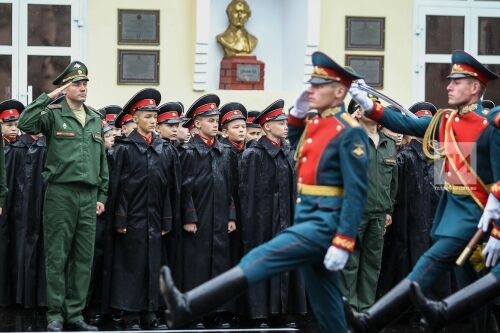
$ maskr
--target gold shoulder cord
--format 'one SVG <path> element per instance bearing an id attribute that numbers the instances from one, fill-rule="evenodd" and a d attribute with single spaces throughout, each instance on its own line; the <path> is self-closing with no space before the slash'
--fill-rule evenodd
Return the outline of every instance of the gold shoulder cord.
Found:
<path id="1" fill-rule="evenodd" d="M 445 112 L 456 112 L 455 110 L 449 109 L 440 109 L 433 117 L 424 135 L 422 145 L 423 151 L 426 157 L 432 160 L 436 160 L 441 158 L 445 156 L 444 147 L 438 147 L 439 139 L 440 138 L 436 138 L 436 133 L 438 129 L 439 120 L 440 120 Z"/>

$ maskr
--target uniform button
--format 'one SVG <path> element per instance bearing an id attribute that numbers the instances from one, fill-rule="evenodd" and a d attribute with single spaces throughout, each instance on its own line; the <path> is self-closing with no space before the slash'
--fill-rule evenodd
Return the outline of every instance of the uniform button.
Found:
<path id="1" fill-rule="evenodd" d="M 459 122 L 459 117 L 457 117 L 459 116 L 455 117 L 455 122 Z"/>
<path id="2" fill-rule="evenodd" d="M 312 138 L 308 138 L 306 142 L 309 144 L 311 144 L 313 142 Z"/>
<path id="3" fill-rule="evenodd" d="M 451 171 L 448 171 L 447 174 L 450 178 L 452 174 Z"/>
<path id="4" fill-rule="evenodd" d="M 483 125 L 487 125 L 488 124 L 488 120 L 484 119 L 483 121 Z"/>
<path id="5" fill-rule="evenodd" d="M 317 120 L 316 118 L 313 122 L 314 124 L 318 124 L 319 122 L 318 118 Z"/>
<path id="6" fill-rule="evenodd" d="M 307 161 L 307 157 L 303 157 L 302 160 L 303 163 Z"/>
<path id="7" fill-rule="evenodd" d="M 300 197 L 296 199 L 296 203 L 298 204 L 301 203 L 301 198 Z"/>
<path id="8" fill-rule="evenodd" d="M 341 125 L 337 125 L 336 129 L 338 130 L 336 131 L 340 131 L 342 129 Z"/>
<path id="9" fill-rule="evenodd" d="M 446 113 L 445 118 L 449 118 L 449 114 L 447 114 Z"/>
<path id="10" fill-rule="evenodd" d="M 303 178 L 301 177 L 299 177 L 298 180 L 299 183 L 302 183 Z"/>

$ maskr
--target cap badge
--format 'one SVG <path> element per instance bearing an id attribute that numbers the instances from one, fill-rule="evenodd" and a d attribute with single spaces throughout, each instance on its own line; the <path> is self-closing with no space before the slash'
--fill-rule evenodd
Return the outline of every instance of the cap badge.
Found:
<path id="1" fill-rule="evenodd" d="M 80 64 L 76 63 L 74 66 L 74 68 L 79 68 L 82 66 Z"/>

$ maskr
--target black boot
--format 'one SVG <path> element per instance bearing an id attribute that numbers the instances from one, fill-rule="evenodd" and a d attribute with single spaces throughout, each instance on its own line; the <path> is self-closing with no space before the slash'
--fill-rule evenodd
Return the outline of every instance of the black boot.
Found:
<path id="1" fill-rule="evenodd" d="M 162 295 L 167 305 L 166 315 L 168 328 L 176 328 L 188 324 L 190 321 L 205 315 L 217 307 L 222 305 L 241 294 L 249 285 L 241 268 L 237 266 L 188 292 L 182 294 L 175 286 L 169 268 L 165 266 L 161 269 L 160 280 L 160 287 Z"/>
<path id="2" fill-rule="evenodd" d="M 360 313 L 357 312 L 352 309 L 347 299 L 343 298 L 345 314 L 347 321 L 355 333 L 378 332 L 392 322 L 398 319 L 411 304 L 410 297 L 410 280 L 404 279 L 380 299 L 367 311 Z"/>
<path id="3" fill-rule="evenodd" d="M 432 329 L 437 329 L 442 328 L 448 324 L 462 317 L 473 313 L 497 298 L 500 294 L 500 281 L 494 275 L 490 273 L 463 289 L 451 295 L 442 301 L 431 301 L 426 298 L 417 283 L 413 282 L 411 286 L 411 291 L 412 301 L 422 314 L 425 325 Z"/>

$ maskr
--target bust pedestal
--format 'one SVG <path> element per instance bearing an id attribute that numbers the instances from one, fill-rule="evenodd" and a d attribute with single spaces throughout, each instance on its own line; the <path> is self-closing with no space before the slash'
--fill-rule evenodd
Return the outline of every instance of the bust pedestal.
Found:
<path id="1" fill-rule="evenodd" d="M 227 56 L 222 59 L 220 67 L 220 74 L 219 89 L 224 90 L 264 90 L 264 74 L 265 64 L 256 58 L 256 56 L 248 55 L 250 56 Z"/>

